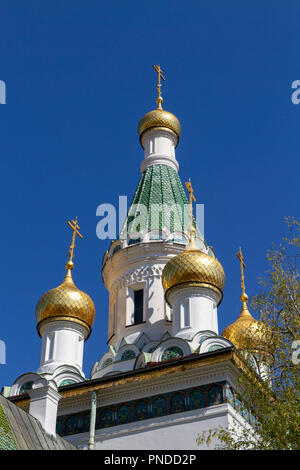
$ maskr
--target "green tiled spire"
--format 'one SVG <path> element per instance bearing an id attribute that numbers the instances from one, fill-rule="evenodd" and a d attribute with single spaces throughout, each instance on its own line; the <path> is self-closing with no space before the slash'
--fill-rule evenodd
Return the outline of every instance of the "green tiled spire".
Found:
<path id="1" fill-rule="evenodd" d="M 171 232 L 183 232 L 187 233 L 189 226 L 189 203 L 180 179 L 176 171 L 172 167 L 165 165 L 157 164 L 149 167 L 143 172 L 129 209 L 127 217 L 120 234 L 120 239 L 127 239 L 126 232 L 127 230 L 129 235 L 134 232 L 143 230 L 146 233 L 155 230 L 161 230 L 166 228 Z M 137 207 L 142 204 L 147 210 L 147 217 L 143 219 L 140 216 L 141 213 Z M 197 229 L 197 236 L 202 239 L 203 238 Z"/>

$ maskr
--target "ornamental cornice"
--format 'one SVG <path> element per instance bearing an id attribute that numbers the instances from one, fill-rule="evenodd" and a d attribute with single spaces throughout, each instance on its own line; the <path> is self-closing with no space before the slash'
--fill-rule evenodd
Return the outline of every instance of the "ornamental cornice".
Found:
<path id="1" fill-rule="evenodd" d="M 168 296 L 171 304 L 173 305 L 175 301 L 180 298 L 193 297 L 202 297 L 209 299 L 213 299 L 217 304 L 220 299 L 220 293 L 214 286 L 204 283 L 200 283 L 202 284 L 196 287 L 192 284 L 181 285 L 175 286 L 169 290 Z"/>
<path id="2" fill-rule="evenodd" d="M 168 376 L 160 376 L 150 382 L 126 384 L 99 390 L 98 393 L 98 401 L 97 406 L 104 406 L 132 400 L 146 398 L 147 396 L 170 392 L 203 385 L 225 381 L 234 387 L 237 379 L 237 370 L 231 362 L 227 361 L 219 364 L 209 365 L 199 368 L 182 371 L 172 377 Z M 83 397 L 82 395 L 74 395 L 61 400 L 59 410 L 60 415 L 66 414 L 66 410 L 79 411 L 83 411 L 90 408 L 91 393 Z"/>
<path id="3" fill-rule="evenodd" d="M 178 173 L 179 167 L 179 165 L 177 161 L 174 157 L 165 155 L 153 154 L 151 154 L 145 158 L 142 162 L 140 167 L 141 169 L 142 174 L 149 166 L 157 164 L 160 165 L 168 165 Z"/>
<path id="4" fill-rule="evenodd" d="M 195 386 L 206 385 L 210 383 L 220 382 L 225 380 L 231 384 L 234 383 L 232 374 L 230 370 L 230 364 L 223 364 L 221 368 L 216 368 L 215 370 L 203 371 L 199 375 L 199 370 L 193 372 L 188 371 L 184 372 L 179 376 L 173 378 L 165 377 L 151 382 L 151 384 L 140 386 L 129 387 L 123 390 L 108 390 L 102 391 L 99 395 L 99 400 L 102 406 L 117 403 L 121 400 L 124 401 L 146 397 L 150 395 L 176 391 Z"/>
<path id="5" fill-rule="evenodd" d="M 107 260 L 103 267 L 102 272 L 104 283 L 107 289 L 110 290 L 112 285 L 116 279 L 123 275 L 129 274 L 139 269 L 145 269 L 152 266 L 161 265 L 161 270 L 170 259 L 183 251 L 187 246 L 177 243 L 173 243 L 162 241 L 153 241 L 151 242 L 143 242 L 136 245 L 128 246 L 120 250 Z"/>
<path id="6" fill-rule="evenodd" d="M 161 278 L 162 275 L 163 265 L 157 265 L 153 266 L 140 266 L 130 271 L 125 272 L 118 277 L 113 283 L 110 288 L 110 292 L 113 296 L 120 288 L 125 287 L 132 284 L 145 281 L 150 279 L 157 278 Z"/>
<path id="7" fill-rule="evenodd" d="M 52 330 L 67 330 L 79 332 L 82 336 L 86 339 L 88 331 L 88 327 L 81 323 L 77 322 L 76 323 L 72 317 L 64 319 L 59 319 L 59 317 L 55 318 L 49 318 L 49 322 L 44 321 L 41 325 L 40 330 L 41 336 Z"/>

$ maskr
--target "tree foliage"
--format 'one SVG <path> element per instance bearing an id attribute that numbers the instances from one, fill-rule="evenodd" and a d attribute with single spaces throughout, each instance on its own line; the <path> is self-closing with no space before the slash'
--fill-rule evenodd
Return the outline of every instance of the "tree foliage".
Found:
<path id="1" fill-rule="evenodd" d="M 238 388 L 248 406 L 254 410 L 257 420 L 254 433 L 252 428 L 244 428 L 234 425 L 227 429 L 218 428 L 199 434 L 197 441 L 199 445 L 205 443 L 210 446 L 212 439 L 219 441 L 218 449 L 244 449 L 277 450 L 300 449 L 300 314 L 300 281 L 298 268 L 300 240 L 299 236 L 300 222 L 292 218 L 285 219 L 287 234 L 277 248 L 274 244 L 267 254 L 269 268 L 264 277 L 260 280 L 261 292 L 252 299 L 251 308 L 258 313 L 260 321 L 266 326 L 269 333 L 265 349 L 259 352 L 260 363 L 265 365 L 268 372 L 268 380 L 262 380 L 252 372 L 250 367 L 242 371 L 238 383 Z M 249 358 L 249 354 L 242 353 L 246 362 Z"/>

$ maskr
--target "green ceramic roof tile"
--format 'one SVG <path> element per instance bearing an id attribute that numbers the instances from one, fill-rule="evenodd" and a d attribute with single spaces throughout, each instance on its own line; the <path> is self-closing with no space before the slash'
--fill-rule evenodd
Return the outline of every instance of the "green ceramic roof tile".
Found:
<path id="1" fill-rule="evenodd" d="M 38 420 L 20 408 L 0 394 L 0 450 L 75 450 L 76 447 L 59 436 L 54 437 L 46 434 Z"/>
<path id="2" fill-rule="evenodd" d="M 16 443 L 14 437 L 7 419 L 2 406 L 0 402 L 0 450 L 17 450 L 18 448 Z"/>
<path id="3" fill-rule="evenodd" d="M 153 230 L 161 230 L 166 227 L 170 232 L 187 232 L 189 224 L 189 203 L 184 189 L 180 179 L 176 171 L 172 168 L 166 165 L 160 165 L 156 164 L 147 168 L 142 174 L 129 209 L 127 217 L 120 234 L 120 238 L 126 239 L 126 231 L 128 231 L 128 235 L 135 231 L 143 230 L 147 233 Z M 139 217 L 140 212 L 135 208 L 139 205 L 143 205 L 147 211 L 147 218 L 142 225 L 137 223 L 133 224 L 135 217 Z M 203 239 L 200 233 L 196 227 L 198 237 Z"/>

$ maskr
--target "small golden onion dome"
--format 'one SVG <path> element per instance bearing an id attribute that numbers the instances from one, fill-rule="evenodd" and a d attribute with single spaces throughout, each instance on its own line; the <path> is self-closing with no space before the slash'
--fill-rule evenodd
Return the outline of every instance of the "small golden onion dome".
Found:
<path id="1" fill-rule="evenodd" d="M 170 289 L 182 285 L 189 285 L 209 287 L 221 294 L 221 299 L 225 283 L 225 274 L 222 266 L 218 260 L 212 256 L 205 253 L 199 250 L 192 237 L 189 245 L 186 250 L 173 258 L 167 263 L 163 270 L 162 277 L 162 281 L 165 292 L 166 298 L 167 299 Z"/>
<path id="2" fill-rule="evenodd" d="M 36 308 L 36 315 L 37 327 L 39 334 L 41 325 L 51 321 L 62 320 L 72 321 L 80 324 L 87 328 L 89 337 L 95 317 L 95 307 L 91 298 L 85 293 L 77 288 L 74 283 L 71 275 L 72 261 L 69 261 L 70 265 L 66 265 L 68 270 L 63 282 L 58 287 L 48 291 L 40 299 Z"/>
<path id="3" fill-rule="evenodd" d="M 235 322 L 224 329 L 222 336 L 224 337 L 233 343 L 237 349 L 246 350 L 256 352 L 266 352 L 270 350 L 271 338 L 271 333 L 269 329 L 265 324 L 254 319 L 248 309 L 247 303 L 248 297 L 246 293 L 241 294 L 242 308 L 240 315 Z"/>
<path id="4" fill-rule="evenodd" d="M 177 117 L 173 114 L 165 110 L 160 107 L 149 112 L 143 116 L 138 125 L 138 132 L 141 144 L 142 142 L 142 137 L 144 133 L 148 130 L 155 128 L 159 128 L 171 130 L 177 137 L 177 146 L 181 133 L 181 125 Z"/>

